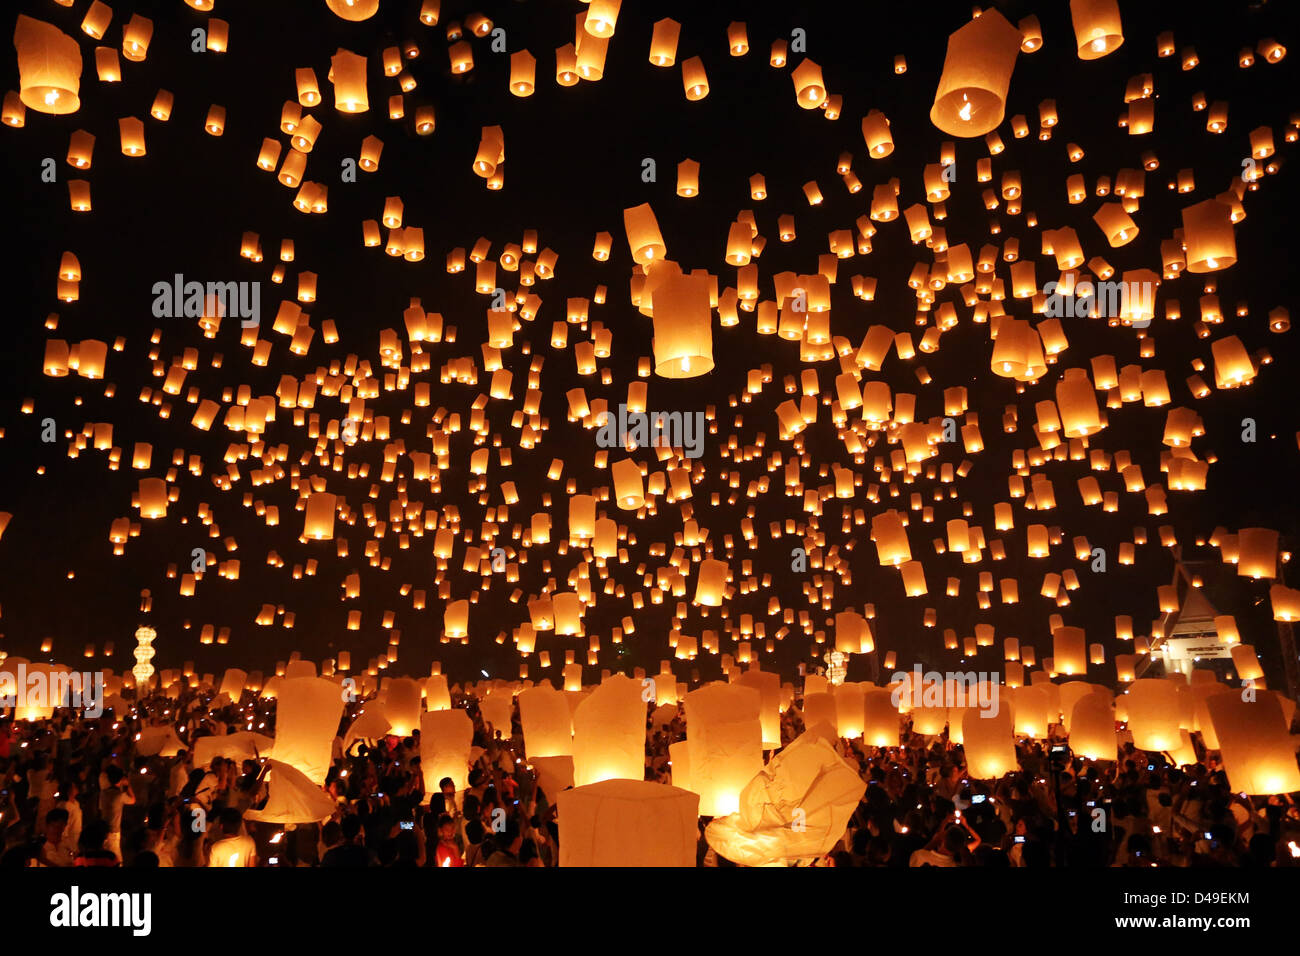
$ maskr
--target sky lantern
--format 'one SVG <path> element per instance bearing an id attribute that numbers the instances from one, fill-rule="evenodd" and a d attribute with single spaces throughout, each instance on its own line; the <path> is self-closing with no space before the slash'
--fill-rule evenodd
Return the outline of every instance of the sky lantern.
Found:
<path id="1" fill-rule="evenodd" d="M 1002 706 L 995 713 L 977 708 L 965 708 L 962 715 L 963 748 L 966 760 L 967 773 L 973 778 L 983 780 L 996 780 L 1017 768 L 1012 715 L 1009 707 Z"/>
<path id="2" fill-rule="evenodd" d="M 354 22 L 359 22 L 369 19 L 379 10 L 380 0 L 326 0 L 326 4 L 330 10 L 342 19 Z"/>
<path id="3" fill-rule="evenodd" d="M 704 276 L 692 275 L 669 276 L 655 291 L 652 300 L 654 307 L 654 332 L 655 374 L 667 378 L 688 378 L 707 374 L 714 366 L 708 282 Z"/>
<path id="4" fill-rule="evenodd" d="M 607 39 L 614 34 L 621 4 L 621 0 L 592 0 L 588 5 L 583 25 L 586 32 L 593 36 Z"/>
<path id="5" fill-rule="evenodd" d="M 1134 744 L 1138 749 L 1160 751 L 1176 748 L 1180 744 L 1178 688 L 1168 680 L 1144 678 L 1133 682 L 1126 696 L 1129 731 L 1133 733 Z"/>
<path id="6" fill-rule="evenodd" d="M 870 157 L 874 159 L 881 159 L 893 152 L 894 144 L 888 118 L 880 111 L 872 108 L 864 117 L 861 123 L 862 134 Z"/>
<path id="7" fill-rule="evenodd" d="M 653 27 L 649 55 L 649 59 L 652 64 L 658 67 L 664 68 L 673 66 L 676 61 L 676 54 L 681 24 L 667 17 L 656 22 Z"/>
<path id="8" fill-rule="evenodd" d="M 473 723 L 464 709 L 449 709 L 429 710 L 420 715 L 420 754 L 426 799 L 439 791 L 440 780 L 450 777 L 458 792 L 467 789 L 471 748 L 474 730 Z"/>
<path id="9" fill-rule="evenodd" d="M 1278 698 L 1271 693 L 1260 693 L 1250 700 L 1243 700 L 1241 694 L 1223 693 L 1206 697 L 1205 703 L 1213 724 L 1225 770 L 1232 790 L 1254 795 L 1274 795 L 1294 792 L 1300 788 L 1300 769 L 1296 767 L 1294 738 L 1287 733 L 1288 725 Z"/>
<path id="10" fill-rule="evenodd" d="M 691 789 L 700 795 L 699 813 L 704 816 L 721 816 L 739 809 L 740 791 L 763 766 L 760 708 L 761 696 L 756 689 L 737 684 L 714 683 L 686 694 L 685 705 L 686 721 L 695 729 L 687 738 L 691 771 Z"/>
<path id="11" fill-rule="evenodd" d="M 1070 12 L 1076 39 L 1078 57 L 1082 60 L 1094 60 L 1105 56 L 1119 48 L 1124 43 L 1118 0 L 1070 0 Z"/>
<path id="12" fill-rule="evenodd" d="M 806 58 L 792 71 L 791 76 L 795 88 L 797 103 L 802 109 L 815 109 L 821 107 L 828 97 L 820 66 Z"/>
<path id="13" fill-rule="evenodd" d="M 645 708 L 641 698 L 641 684 L 623 675 L 612 675 L 601 683 L 574 711 L 574 735 L 573 750 L 575 782 L 578 787 L 607 780 L 642 780 L 644 768 L 644 738 Z"/>
<path id="14" fill-rule="evenodd" d="M 573 751 L 573 722 L 569 705 L 563 693 L 555 690 L 551 684 L 543 682 L 534 687 L 523 690 L 518 697 L 519 709 L 524 738 L 525 749 L 530 761 L 534 758 L 571 755 Z"/>
<path id="15" fill-rule="evenodd" d="M 705 833 L 709 845 L 725 858 L 741 865 L 762 866 L 815 858 L 831 851 L 866 790 L 866 784 L 824 737 L 806 731 L 777 755 L 742 790 L 738 812 L 711 821 Z"/>
<path id="16" fill-rule="evenodd" d="M 655 216 L 649 204 L 648 203 L 623 210 L 626 234 L 633 258 L 636 262 L 644 265 L 663 258 L 666 253 L 666 247 Z"/>
<path id="17" fill-rule="evenodd" d="M 14 43 L 18 56 L 20 95 L 23 105 L 39 112 L 61 114 L 76 112 L 80 104 L 79 93 L 82 59 L 77 42 L 51 24 L 20 14 L 16 21 Z"/>
<path id="18" fill-rule="evenodd" d="M 333 681 L 311 676 L 307 677 L 287 677 L 281 680 L 277 689 L 276 734 L 272 757 L 294 767 L 318 785 L 324 784 L 331 761 L 331 748 L 343 710 L 343 700 L 338 686 Z"/>
<path id="19" fill-rule="evenodd" d="M 334 88 L 336 110 L 345 113 L 361 113 L 370 109 L 366 83 L 366 71 L 367 61 L 365 57 L 341 48 L 331 57 L 331 66 L 328 78 Z"/>
<path id="20" fill-rule="evenodd" d="M 638 779 L 610 779 L 559 791 L 556 796 L 561 830 L 559 867 L 695 867 L 698 834 L 699 798 L 695 793 L 673 786 L 664 786 Z"/>
<path id="21" fill-rule="evenodd" d="M 930 113 L 931 122 L 945 134 L 963 137 L 982 136 L 996 128 L 1002 121 L 1012 73 L 1022 40 L 1022 34 L 997 11 L 990 9 L 962 26 L 949 37 L 943 69 Z"/>
<path id="22" fill-rule="evenodd" d="M 1070 745 L 1074 752 L 1088 759 L 1115 760 L 1118 752 L 1114 707 L 1109 692 L 1094 691 L 1083 695 L 1072 705 L 1068 728 Z"/>
<path id="23" fill-rule="evenodd" d="M 536 60 L 527 50 L 521 50 L 511 54 L 509 87 L 512 94 L 519 97 L 531 96 L 535 88 Z"/>
<path id="24" fill-rule="evenodd" d="M 393 679 L 389 686 L 383 702 L 384 712 L 390 725 L 390 733 L 399 737 L 408 737 L 420 727 L 422 698 L 420 685 L 414 680 L 404 677 Z"/>
<path id="25" fill-rule="evenodd" d="M 1186 249 L 1186 271 L 1193 273 L 1206 273 L 1219 271 L 1230 267 L 1237 262 L 1237 254 L 1230 209 L 1216 199 L 1208 199 L 1184 209 L 1182 213 L 1183 232 Z"/>
<path id="26" fill-rule="evenodd" d="M 1059 627 L 1053 633 L 1053 657 L 1057 673 L 1069 675 L 1086 673 L 1088 661 L 1086 655 L 1086 635 L 1083 629 L 1078 627 Z"/>
<path id="27" fill-rule="evenodd" d="M 686 97 L 688 101 L 698 101 L 707 97 L 709 92 L 709 84 L 703 63 L 700 57 L 694 56 L 682 61 L 682 79 Z"/>

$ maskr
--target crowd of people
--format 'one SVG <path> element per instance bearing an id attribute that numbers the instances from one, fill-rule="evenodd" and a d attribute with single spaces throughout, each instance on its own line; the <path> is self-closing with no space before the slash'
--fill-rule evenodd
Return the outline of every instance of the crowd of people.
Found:
<path id="1" fill-rule="evenodd" d="M 511 737 L 490 732 L 473 697 L 456 699 L 474 721 L 476 758 L 463 791 L 448 777 L 426 795 L 417 735 L 342 742 L 357 705 L 342 720 L 325 788 L 337 808 L 322 824 L 277 825 L 244 818 L 268 799 L 263 760 L 214 757 L 207 766 L 195 766 L 193 744 L 198 737 L 274 726 L 274 701 L 263 699 L 217 705 L 210 692 L 183 691 L 178 699 L 155 693 L 139 702 L 131 713 L 90 719 L 65 709 L 44 722 L 0 718 L 0 826 L 4 848 L 0 867 L 235 867 L 250 866 L 391 867 L 556 866 L 562 834 L 554 793 L 547 793 L 527 759 L 516 710 Z M 1020 769 L 996 781 L 972 780 L 965 774 L 961 749 L 943 737 L 915 735 L 905 728 L 899 748 L 877 748 L 841 738 L 835 748 L 860 774 L 867 788 L 843 835 L 828 855 L 797 864 L 840 867 L 984 866 L 1259 867 L 1300 865 L 1300 811 L 1291 795 L 1260 798 L 1234 792 L 1211 754 L 1194 765 L 1174 766 L 1163 754 L 1138 752 L 1127 742 L 1114 762 L 1074 758 L 1064 740 L 1022 741 L 1017 745 Z M 647 711 L 645 780 L 672 783 L 669 745 L 688 733 L 682 716 L 656 727 Z M 139 752 L 142 728 L 171 723 L 183 745 L 175 754 Z M 699 866 L 733 866 L 708 845 L 700 820 Z M 782 715 L 782 740 L 787 743 L 805 730 L 796 707 Z"/>

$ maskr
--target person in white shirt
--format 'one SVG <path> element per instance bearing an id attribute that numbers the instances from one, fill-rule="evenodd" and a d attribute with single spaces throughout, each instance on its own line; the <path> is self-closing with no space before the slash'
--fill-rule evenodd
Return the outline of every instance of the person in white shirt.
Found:
<path id="1" fill-rule="evenodd" d="M 63 833 L 61 848 L 75 856 L 83 822 L 83 812 L 78 798 L 79 794 L 79 783 L 73 778 L 66 784 L 56 808 L 66 811 L 68 815 L 68 821 Z"/>
<path id="2" fill-rule="evenodd" d="M 135 804 L 135 797 L 131 789 L 130 783 L 121 767 L 111 764 L 106 771 L 109 788 L 100 792 L 100 810 L 102 818 L 108 826 L 109 831 L 105 846 L 121 861 L 121 825 L 123 806 Z"/>
<path id="3" fill-rule="evenodd" d="M 178 758 L 173 765 L 169 776 L 168 797 L 177 797 L 188 781 L 190 773 L 193 769 L 193 751 L 183 750 L 178 754 Z"/>
<path id="4" fill-rule="evenodd" d="M 209 849 L 208 867 L 251 867 L 256 866 L 255 844 L 252 838 L 243 832 L 242 819 L 238 811 L 229 808 L 221 812 L 220 825 L 221 838 L 214 842 Z"/>

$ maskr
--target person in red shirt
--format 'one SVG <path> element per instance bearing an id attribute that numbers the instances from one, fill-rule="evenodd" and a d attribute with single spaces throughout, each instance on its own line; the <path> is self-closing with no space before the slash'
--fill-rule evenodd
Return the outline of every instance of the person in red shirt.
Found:
<path id="1" fill-rule="evenodd" d="M 73 864 L 78 867 L 116 867 L 120 865 L 117 856 L 104 847 L 109 835 L 109 825 L 104 820 L 95 820 L 85 826 L 80 837 L 78 851 Z"/>
<path id="2" fill-rule="evenodd" d="M 438 832 L 439 840 L 435 853 L 434 865 L 441 867 L 463 867 L 465 863 L 455 842 L 455 821 L 448 815 L 443 813 L 438 822 Z"/>

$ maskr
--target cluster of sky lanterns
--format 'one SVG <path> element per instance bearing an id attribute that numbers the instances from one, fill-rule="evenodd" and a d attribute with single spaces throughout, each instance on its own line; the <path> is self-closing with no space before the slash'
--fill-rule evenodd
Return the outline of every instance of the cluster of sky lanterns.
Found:
<path id="1" fill-rule="evenodd" d="M 369 734 L 422 732 L 431 791 L 443 775 L 462 781 L 472 731 L 436 661 L 428 678 L 399 677 L 400 622 L 445 644 L 480 642 L 485 592 L 514 615 L 520 679 L 465 683 L 504 732 L 517 696 L 530 761 L 574 790 L 572 819 L 612 806 L 665 821 L 665 834 L 701 814 L 727 819 L 715 838 L 751 861 L 788 853 L 759 821 L 782 775 L 834 767 L 811 733 L 799 762 L 775 763 L 779 711 L 795 705 L 795 676 L 769 669 L 776 642 L 796 639 L 846 655 L 876 653 L 875 602 L 903 602 L 920 636 L 974 659 L 1001 637 L 1004 709 L 992 720 L 967 707 L 901 707 L 917 728 L 963 740 L 972 776 L 995 778 L 1015 766 L 1014 739 L 1066 726 L 1077 753 L 1113 759 L 1119 721 L 1139 747 L 1189 756 L 1192 732 L 1219 743 L 1234 784 L 1258 794 L 1300 789 L 1285 728 L 1296 703 L 1265 687 L 1256 656 L 1229 615 L 1217 623 L 1239 677 L 1259 683 L 1254 703 L 1205 673 L 1186 683 L 1138 676 L 1163 634 L 1120 615 L 1113 635 L 1095 635 L 1065 621 L 1091 541 L 1052 522 L 1058 498 L 1077 493 L 1085 507 L 1155 517 L 1162 549 L 1191 541 L 1167 516 L 1205 484 L 1213 460 L 1193 448 L 1205 430 L 1195 404 L 1250 384 L 1272 360 L 1255 329 L 1225 332 L 1218 276 L 1238 266 L 1237 234 L 1251 201 L 1277 171 L 1275 143 L 1296 141 L 1300 113 L 1283 129 L 1229 125 L 1226 102 L 1156 103 L 1162 71 L 1119 80 L 1128 136 L 1155 137 L 1177 110 L 1207 112 L 1206 131 L 1258 163 L 1258 174 L 1188 199 L 1176 224 L 1144 215 L 1145 176 L 1161 167 L 1153 151 L 1112 177 L 1069 172 L 1058 196 L 1027 196 L 1019 169 L 1005 167 L 1003 135 L 1032 136 L 1026 117 L 1005 115 L 1018 57 L 1067 46 L 1079 60 L 1102 60 L 1126 43 L 1151 44 L 1162 69 L 1195 70 L 1200 58 L 1169 34 L 1126 39 L 1117 0 L 1071 0 L 1072 37 L 1046 35 L 1034 15 L 1013 24 L 995 9 L 981 10 L 949 36 L 928 119 L 948 140 L 920 171 L 891 164 L 897 139 L 917 132 L 832 86 L 843 71 L 772 43 L 765 68 L 791 71 L 793 109 L 860 115 L 844 153 L 812 172 L 841 178 L 861 217 L 824 237 L 801 236 L 799 214 L 769 206 L 799 198 L 810 208 L 839 201 L 817 181 L 775 184 L 760 172 L 726 171 L 755 205 L 720 224 L 713 263 L 679 263 L 649 201 L 613 211 L 591 245 L 594 291 L 545 243 L 558 224 L 512 236 L 451 237 L 407 221 L 399 187 L 341 235 L 415 264 L 429 257 L 486 298 L 508 288 L 474 320 L 453 323 L 417 296 L 368 343 L 339 320 L 312 318 L 338 277 L 302 267 L 289 236 L 266 264 L 260 235 L 245 231 L 239 253 L 287 291 L 269 331 L 224 322 L 219 303 L 207 300 L 182 357 L 167 364 L 183 333 L 158 329 L 145 347 L 160 382 L 138 392 L 172 426 L 230 437 L 223 460 L 153 453 L 163 435 L 123 456 L 109 422 L 66 434 L 71 458 L 95 450 L 140 475 L 108 533 L 116 555 L 154 524 L 191 515 L 210 531 L 216 572 L 165 570 L 183 597 L 239 584 L 238 543 L 219 528 L 230 501 L 256 512 L 279 542 L 265 563 L 295 580 L 336 571 L 343 582 L 340 632 L 384 632 L 389 646 L 356 673 Z M 290 191 L 307 229 L 333 228 L 325 185 L 307 178 L 314 146 L 335 112 L 412 121 L 420 136 L 435 135 L 436 117 L 410 70 L 421 43 L 361 53 L 343 47 L 317 65 L 285 64 L 279 128 L 257 132 L 248 158 Z M 150 161 L 144 119 L 125 115 L 83 130 L 83 45 L 120 33 L 121 47 L 93 46 L 98 82 L 126 84 L 147 60 L 155 24 L 95 0 L 79 21 L 19 15 L 14 37 L 21 88 L 4 97 L 3 123 L 21 131 L 28 110 L 65 119 L 68 166 L 91 171 L 97 138 L 115 130 L 123 156 Z M 666 446 L 594 450 L 592 463 L 549 455 L 542 383 L 564 380 L 569 426 L 591 433 L 619 408 L 652 409 L 658 379 L 719 378 L 714 346 L 743 347 L 759 335 L 798 359 L 796 375 L 765 363 L 749 369 L 724 407 L 707 406 L 710 447 L 704 463 Z M 1184 316 L 1172 289 L 1198 300 L 1203 355 L 1183 382 L 1156 363 L 1153 335 L 1138 335 L 1139 363 L 1112 354 L 1078 355 L 1066 321 L 1047 315 L 1046 281 L 1065 292 L 1110 279 L 1159 289 L 1162 302 L 1126 298 L 1108 323 L 1125 333 Z M 231 668 L 218 692 L 275 697 L 279 707 L 274 760 L 322 783 L 351 659 L 346 650 L 315 664 L 296 655 L 267 680 Z M 721 93 L 675 21 L 623 24 L 618 0 L 590 0 L 576 15 L 574 40 L 554 51 L 557 86 L 600 81 L 610 43 L 647 43 L 650 69 L 680 68 L 685 105 Z M 889 687 L 808 675 L 801 682 L 806 724 L 875 743 L 896 745 L 900 712 Z M 1300 593 L 1280 580 L 1288 556 L 1271 528 L 1218 529 L 1207 541 L 1241 577 L 1267 582 L 1275 620 L 1300 620 Z M 1043 600 L 1049 657 L 985 619 L 963 638 L 927 600 L 937 593 L 980 609 Z M 672 754 L 679 797 L 621 784 L 640 780 L 646 703 L 662 719 L 682 706 L 692 733 Z M 141 350 L 141 342 L 61 339 L 53 314 L 41 366 L 49 378 L 107 379 L 117 353 Z M 990 356 L 978 387 L 936 381 L 921 363 L 958 332 L 986 337 Z M 1009 460 L 1003 500 L 963 502 L 959 490 L 995 429 L 1022 441 Z M 760 561 L 760 541 L 800 545 L 815 569 L 801 609 L 774 597 L 772 577 L 791 573 Z M 506 126 L 485 125 L 463 151 L 466 181 L 504 189 Z M 495 24 L 477 13 L 445 25 L 446 61 L 453 74 L 485 69 L 473 51 Z M 907 275 L 846 275 L 840 271 L 891 240 L 929 256 Z M 710 504 L 787 496 L 787 520 L 712 527 Z M 1142 408 L 1158 425 L 1158 449 L 1107 449 L 1109 419 Z M 917 331 L 868 315 L 879 284 L 908 285 L 917 300 Z M 627 642 L 661 642 L 659 673 L 614 674 L 601 652 Z M 1081 163 L 1088 143 L 1049 97 L 1038 106 L 1040 146 L 1068 127 L 1067 162 Z M 239 363 L 265 368 L 283 357 L 316 361 L 316 372 L 284 372 L 273 395 L 239 381 Z M 433 584 L 381 584 L 395 550 L 426 551 Z M 504 91 L 532 97 L 544 56 L 511 50 Z M 806 272 L 766 272 L 761 256 L 770 239 L 808 249 Z M 240 631 L 294 624 L 293 598 L 256 602 Z M 83 258 L 70 248 L 57 263 L 56 301 L 78 303 Z M 325 0 L 326 11 L 357 25 L 356 49 L 381 0 Z M 353 607 L 364 583 L 410 603 L 371 622 Z M 963 234 L 945 208 L 965 195 L 989 215 L 988 235 Z M 850 563 L 864 551 L 892 586 L 864 602 Z M 1268 36 L 1236 57 L 1243 70 L 1284 60 L 1286 47 Z M 201 124 L 206 135 L 244 134 L 244 120 L 211 103 Z M 687 158 L 677 166 L 676 197 L 690 202 L 701 194 L 701 163 Z M 653 541 L 632 520 L 681 511 L 681 529 Z M 185 380 L 204 361 L 228 374 L 229 386 L 207 393 Z M 636 628 L 646 604 L 674 608 L 668 636 Z M 379 177 L 384 140 L 357 135 L 360 169 Z M 149 137 L 168 135 L 175 94 L 154 95 Z M 469 461 L 469 498 L 443 501 L 445 473 Z M 602 360 L 639 349 L 636 381 L 616 382 Z M 849 287 L 864 318 L 835 322 L 831 291 Z M 840 459 L 821 464 L 809 453 L 810 430 L 835 436 Z M 620 626 L 599 634 L 588 623 L 598 602 L 621 606 Z M 856 799 L 850 786 L 825 793 L 828 829 Z M 730 24 L 725 56 L 750 56 L 747 25 Z M 212 473 L 217 504 L 182 488 L 182 478 Z M 90 180 L 68 181 L 71 209 L 92 212 Z M 418 16 L 436 47 L 441 4 L 424 0 Z M 206 16 L 209 49 L 226 49 L 230 23 Z M 1122 565 L 1150 544 L 1144 527 L 1116 548 Z M 191 665 L 159 674 L 163 688 L 200 682 Z M 996 577 L 990 566 L 1012 554 L 1033 572 Z M 1159 235 L 1159 261 L 1140 261 L 1134 240 Z M 1178 611 L 1178 592 L 1165 585 L 1156 596 L 1161 616 Z M 961 576 L 941 576 L 934 554 L 961 556 Z M 1271 304 L 1266 331 L 1289 330 L 1287 307 Z M 598 860 L 603 840 L 593 837 L 565 852 Z M 724 681 L 699 682 L 704 658 L 718 658 Z M 1169 182 L 1181 195 L 1199 188 L 1190 168 Z M 230 626 L 202 624 L 203 643 L 231 637 Z M 904 391 L 893 371 L 911 364 L 917 385 Z M 998 215 L 1024 224 L 1021 236 L 1003 235 Z M 200 15 L 213 12 L 213 0 L 185 0 Z M 1108 656 L 1104 637 L 1134 651 Z M 244 350 L 222 358 L 212 340 Z M 850 555 L 854 533 L 871 544 Z"/>

